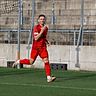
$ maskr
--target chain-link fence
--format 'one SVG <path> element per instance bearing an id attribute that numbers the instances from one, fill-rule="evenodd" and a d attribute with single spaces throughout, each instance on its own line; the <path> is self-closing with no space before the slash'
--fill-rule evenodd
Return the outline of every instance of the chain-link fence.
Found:
<path id="1" fill-rule="evenodd" d="M 79 31 L 81 25 L 82 11 L 81 4 L 82 6 L 82 0 L 5 0 L 0 0 L 0 42 L 3 43 L 17 43 L 17 38 L 18 32 L 17 34 L 19 23 L 19 18 L 21 18 L 22 23 L 20 26 L 20 31 L 21 29 L 20 36 L 21 43 L 27 43 L 28 41 L 29 35 L 32 25 L 32 15 L 34 15 L 34 24 L 38 23 L 37 22 L 37 18 L 39 14 L 45 14 L 47 17 L 47 22 L 49 26 L 49 35 L 48 33 L 49 41 L 52 43 L 50 44 L 63 45 L 76 45 L 78 37 Z M 83 12 L 84 10 L 83 19 L 83 44 L 86 45 L 96 45 L 96 30 L 95 32 L 96 26 L 96 0 L 84 0 L 84 7 Z M 22 4 L 21 9 L 21 17 L 19 17 L 19 9 L 20 9 L 19 5 L 20 1 L 21 1 Z M 32 13 L 34 10 L 34 14 Z M 33 1 L 34 1 L 34 5 L 33 2 Z"/>

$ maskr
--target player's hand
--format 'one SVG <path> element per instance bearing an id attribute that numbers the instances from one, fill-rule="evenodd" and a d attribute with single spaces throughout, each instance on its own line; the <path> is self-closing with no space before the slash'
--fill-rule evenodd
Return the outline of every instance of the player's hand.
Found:
<path id="1" fill-rule="evenodd" d="M 43 26 L 46 28 L 49 28 L 47 24 Z"/>
<path id="2" fill-rule="evenodd" d="M 48 25 L 44 25 L 41 29 L 43 32 L 47 27 L 48 29 Z"/>

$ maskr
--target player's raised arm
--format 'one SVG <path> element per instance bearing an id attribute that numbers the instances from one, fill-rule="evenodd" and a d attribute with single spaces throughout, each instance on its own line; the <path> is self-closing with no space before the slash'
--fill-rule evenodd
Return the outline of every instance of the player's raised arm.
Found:
<path id="1" fill-rule="evenodd" d="M 42 26 L 40 33 L 36 32 L 34 32 L 35 36 L 34 34 L 34 39 L 37 40 L 41 37 L 45 29 L 46 29 L 47 25 L 43 25 L 45 26 Z"/>

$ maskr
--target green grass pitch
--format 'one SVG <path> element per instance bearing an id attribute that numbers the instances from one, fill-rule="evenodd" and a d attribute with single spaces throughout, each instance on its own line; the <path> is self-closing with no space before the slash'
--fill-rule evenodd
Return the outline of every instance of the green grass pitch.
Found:
<path id="1" fill-rule="evenodd" d="M 40 69 L 22 69 L 4 68 L 0 68 L 0 96 L 96 96 L 96 72 L 91 72 L 81 71 L 75 72 L 77 71 L 72 71 L 56 70 L 52 70 L 52 74 L 57 77 L 56 81 L 55 81 L 51 83 L 47 83 L 46 80 L 45 74 L 44 70 Z"/>

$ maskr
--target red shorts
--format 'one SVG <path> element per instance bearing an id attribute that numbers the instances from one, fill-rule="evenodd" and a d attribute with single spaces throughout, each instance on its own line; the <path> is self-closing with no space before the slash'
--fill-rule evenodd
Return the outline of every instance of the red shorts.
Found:
<path id="1" fill-rule="evenodd" d="M 34 61 L 38 55 L 43 59 L 46 58 L 48 58 L 48 52 L 46 48 L 47 47 L 44 47 L 40 48 L 32 48 L 30 56 L 30 59 L 31 57 Z"/>

